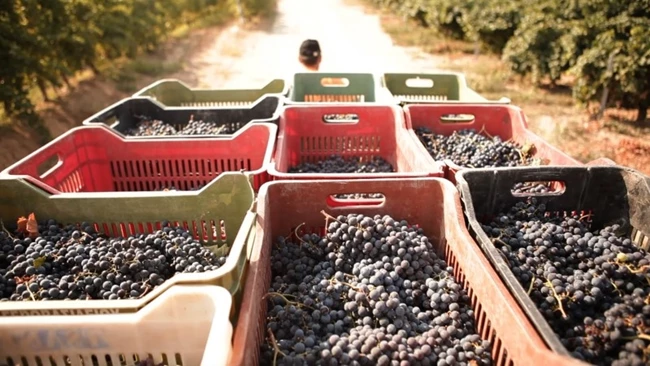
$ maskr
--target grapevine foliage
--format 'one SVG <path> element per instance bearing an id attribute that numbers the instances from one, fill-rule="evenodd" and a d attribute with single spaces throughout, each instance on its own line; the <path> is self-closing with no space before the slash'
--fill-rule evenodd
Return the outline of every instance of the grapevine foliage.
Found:
<path id="1" fill-rule="evenodd" d="M 380 6 L 387 6 L 401 14 L 418 20 L 423 26 L 436 28 L 443 35 L 478 43 L 486 50 L 501 54 L 514 73 L 530 77 L 535 83 L 548 82 L 555 84 L 566 72 L 575 75 L 573 91 L 574 98 L 582 103 L 600 99 L 603 91 L 607 89 L 609 93 L 608 105 L 638 109 L 638 121 L 646 121 L 650 101 L 650 0 L 542 0 L 535 2 L 520 0 L 469 0 L 460 2 L 451 0 L 372 0 Z"/>

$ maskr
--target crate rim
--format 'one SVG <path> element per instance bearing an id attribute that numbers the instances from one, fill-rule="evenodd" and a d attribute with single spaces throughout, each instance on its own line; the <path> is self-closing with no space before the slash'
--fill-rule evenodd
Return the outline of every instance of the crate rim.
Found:
<path id="1" fill-rule="evenodd" d="M 208 299 L 214 306 L 214 313 L 211 317 L 210 330 L 205 341 L 206 347 L 200 357 L 202 366 L 208 366 L 216 355 L 209 345 L 223 329 L 217 326 L 224 324 L 231 329 L 231 334 L 234 334 L 235 328 L 230 319 L 221 317 L 218 309 L 222 307 L 231 309 L 235 305 L 227 290 L 221 286 L 199 285 L 181 285 L 173 288 L 168 292 L 153 301 L 155 306 L 138 313 L 128 313 L 116 314 L 111 317 L 111 322 L 127 323 L 131 326 L 135 325 L 138 320 L 146 322 L 148 317 L 155 317 L 156 312 L 163 312 L 166 307 L 173 306 L 172 302 L 176 296 L 200 295 Z M 30 322 L 43 322 L 42 328 L 48 329 L 48 325 L 67 325 L 72 326 L 82 324 L 94 323 L 98 326 L 107 320 L 103 314 L 95 314 L 81 317 L 54 315 L 39 315 L 28 318 Z M 8 316 L 1 319 L 6 325 L 20 328 L 26 321 L 25 317 L 17 316 Z M 32 352 L 29 359 L 33 360 L 34 356 L 46 359 L 43 355 L 53 350 L 46 349 Z M 77 348 L 93 354 L 100 353 L 95 349 L 75 345 L 67 344 L 67 348 Z M 232 342 L 228 342 L 230 346 L 228 350 L 229 358 L 232 357 Z M 105 353 L 115 354 L 114 350 Z M 160 352 L 155 355 L 160 358 Z"/>
<path id="2" fill-rule="evenodd" d="M 158 286 L 141 298 L 137 299 L 106 300 L 100 299 L 91 300 L 27 301 L 12 301 L 0 302 L 0 320 L 9 317 L 14 317 L 54 315 L 58 316 L 91 315 L 103 314 L 112 315 L 119 315 L 137 313 L 172 288 L 179 286 L 193 285 L 192 281 L 199 283 L 201 275 L 208 273 L 213 277 L 221 276 L 234 270 L 237 266 L 238 257 L 229 254 L 246 250 L 246 244 L 250 233 L 254 231 L 254 227 L 257 217 L 257 213 L 253 211 L 251 205 L 238 231 L 224 265 L 212 272 L 192 273 L 177 273 L 162 284 Z M 173 278 L 182 274 L 184 279 Z M 71 311 L 73 314 L 64 314 Z M 207 286 L 222 287 L 216 285 Z"/>
<path id="3" fill-rule="evenodd" d="M 419 182 L 426 184 L 433 181 L 438 182 L 443 190 L 448 192 L 454 201 L 453 211 L 459 222 L 455 225 L 453 230 L 460 232 L 465 238 L 473 240 L 466 226 L 459 193 L 454 184 L 444 178 L 434 177 L 423 177 L 402 179 L 402 181 Z M 296 181 L 292 180 L 276 181 L 267 182 L 260 188 L 258 198 L 256 202 L 256 209 L 258 213 L 256 229 L 256 243 L 264 241 L 263 237 L 265 224 L 261 220 L 267 205 L 265 201 L 271 187 L 279 185 L 303 185 L 311 183 L 322 183 L 323 181 L 314 179 Z M 552 352 L 547 348 L 534 348 L 535 356 L 541 356 L 548 361 L 553 361 L 557 364 L 580 366 L 588 364 Z M 519 305 L 503 283 L 500 284 L 503 289 L 502 296 L 509 298 L 508 307 L 521 313 L 516 322 L 524 328 L 532 328 L 529 319 L 525 317 L 525 313 L 520 309 Z M 242 329 L 238 326 L 233 335 L 233 352 L 237 350 L 236 345 L 245 347 L 249 345 L 249 333 L 242 333 L 237 329 Z M 262 276 L 259 272 L 260 266 L 251 264 L 251 271 L 245 285 L 253 284 L 253 279 Z M 492 277 L 500 278 L 480 249 L 476 247 L 477 255 L 484 258 L 485 269 L 492 273 Z M 348 184 L 357 184 L 361 182 L 348 180 L 340 180 L 336 181 L 326 181 L 328 185 L 344 186 Z M 395 184 L 395 179 L 377 178 L 363 181 L 369 185 L 374 182 L 382 182 Z M 230 361 L 232 366 L 251 365 L 246 362 L 246 356 Z M 534 331 L 529 331 L 530 335 L 538 337 L 535 341 L 529 339 L 527 342 L 539 345 L 544 343 L 539 334 Z M 259 258 L 251 257 L 251 263 L 259 263 Z M 348 206 L 349 210 L 355 210 L 354 206 Z M 236 361 L 241 361 L 245 362 L 237 364 Z M 266 306 L 262 306 L 263 312 Z M 257 321 L 252 319 L 253 324 Z M 252 306 L 247 303 L 247 307 Z M 262 249 L 254 248 L 260 251 Z M 248 292 L 248 286 L 245 291 Z"/>
<path id="4" fill-rule="evenodd" d="M 310 179 L 349 179 L 353 180 L 360 179 L 402 178 L 419 178 L 444 176 L 446 169 L 445 162 L 427 161 L 426 158 L 431 156 L 426 152 L 425 161 L 429 167 L 428 171 L 418 172 L 365 173 L 354 173 L 353 176 L 349 173 L 295 173 L 281 172 L 277 170 L 276 163 L 275 154 L 280 147 L 280 141 L 277 140 L 273 157 L 267 166 L 268 173 L 277 180 L 288 180 L 296 178 L 303 181 Z M 329 109 L 334 113 L 340 108 L 352 110 L 357 109 L 367 109 L 371 108 L 378 109 L 382 108 L 391 111 L 396 120 L 396 129 L 402 129 L 412 144 L 418 144 L 413 148 L 422 155 L 418 145 L 422 145 L 415 134 L 406 128 L 405 115 L 403 108 L 399 105 L 383 101 L 385 102 L 363 103 L 323 103 L 288 105 L 284 106 L 278 122 L 278 140 L 281 134 L 280 130 L 286 111 L 297 110 L 307 110 L 317 107 L 327 113 Z"/>
<path id="5" fill-rule="evenodd" d="M 170 111 L 180 111 L 187 110 L 191 111 L 198 110 L 204 111 L 235 110 L 251 110 L 268 100 L 276 99 L 278 103 L 276 109 L 271 117 L 266 119 L 254 119 L 248 122 L 272 121 L 280 117 L 280 110 L 284 103 L 285 96 L 281 94 L 268 93 L 261 96 L 256 100 L 247 106 L 211 106 L 207 107 L 169 106 L 163 104 L 155 98 L 148 96 L 128 96 L 106 107 L 87 118 L 83 120 L 81 126 L 91 126 L 102 125 L 112 129 L 119 124 L 119 121 L 110 124 L 97 120 L 102 116 L 113 110 L 121 105 L 133 100 L 145 100 L 163 110 Z M 192 135 L 177 135 L 173 136 L 163 136 L 166 138 L 196 138 L 203 137 L 200 135 L 196 136 Z M 156 136 L 126 136 L 117 131 L 116 132 L 130 139 L 150 139 Z M 220 135 L 204 135 L 209 137 L 222 136 Z"/>
<path id="6" fill-rule="evenodd" d="M 156 81 L 142 88 L 132 95 L 134 97 L 144 96 L 141 94 L 148 90 L 158 86 L 165 83 L 172 82 L 181 84 L 184 87 L 191 91 L 216 91 L 227 92 L 235 90 L 239 91 L 242 90 L 261 90 L 268 86 L 274 82 L 281 81 L 283 84 L 283 91 L 276 93 L 267 93 L 261 96 L 272 95 L 286 95 L 290 87 L 289 83 L 284 79 L 280 78 L 276 78 L 272 79 L 260 88 L 230 88 L 212 89 L 207 87 L 203 88 L 195 88 L 191 87 L 185 82 L 179 79 L 175 78 L 164 78 Z M 260 98 L 257 100 L 251 103 L 257 103 Z"/>
<path id="7" fill-rule="evenodd" d="M 10 174 L 10 171 L 16 168 L 36 156 L 44 149 L 59 142 L 80 131 L 89 130 L 100 130 L 113 135 L 119 139 L 122 143 L 137 144 L 156 143 L 168 141 L 179 142 L 180 138 L 144 139 L 127 139 L 117 131 L 103 124 L 86 126 L 79 126 L 72 128 L 46 144 L 37 149 L 0 172 L 0 179 L 15 179 L 23 181 L 42 190 L 44 194 L 55 195 L 63 197 L 96 197 L 109 194 L 115 197 L 142 197 L 143 195 L 152 196 L 166 196 L 171 193 L 163 191 L 105 192 L 91 192 L 65 193 L 60 191 L 41 182 L 36 178 L 26 175 L 21 174 L 17 175 Z M 202 192 L 224 174 L 243 174 L 250 179 L 256 175 L 263 174 L 267 169 L 268 164 L 272 160 L 278 134 L 278 126 L 271 123 L 249 123 L 236 132 L 232 135 L 227 135 L 211 137 L 207 137 L 201 141 L 214 141 L 235 140 L 248 129 L 253 128 L 267 128 L 269 131 L 269 140 L 266 146 L 262 166 L 254 171 L 224 172 L 200 189 L 195 191 L 174 191 L 173 195 L 184 196 L 189 196 L 198 195 Z M 181 142 L 189 143 L 195 139 L 183 138 Z"/>
<path id="8" fill-rule="evenodd" d="M 548 142 L 540 136 L 529 129 L 528 119 L 522 108 L 516 105 L 500 103 L 454 103 L 412 103 L 403 106 L 405 124 L 407 129 L 412 132 L 413 136 L 418 141 L 418 149 L 422 154 L 426 154 L 425 158 L 430 162 L 436 162 L 426 149 L 415 132 L 410 112 L 411 109 L 428 108 L 436 108 L 434 107 L 444 108 L 462 106 L 484 108 L 496 108 L 508 110 L 518 114 L 520 118 L 516 121 L 525 132 L 527 139 L 537 139 L 546 143 L 551 148 L 557 151 L 569 159 L 576 166 L 582 166 L 583 164 Z M 470 168 L 461 166 L 448 159 L 444 159 L 442 162 L 448 171 L 455 175 L 462 171 L 469 170 L 484 169 L 482 168 Z M 557 166 L 551 164 L 545 166 Z M 488 169 L 498 169 L 496 168 L 485 168 Z"/>
<path id="9" fill-rule="evenodd" d="M 466 224 L 477 244 L 495 270 L 497 274 L 541 338 L 552 351 L 565 356 L 571 357 L 569 352 L 552 329 L 537 307 L 528 296 L 522 286 L 514 276 L 510 268 L 494 246 L 489 247 L 483 243 L 492 242 L 481 226 L 481 222 L 477 218 L 469 186 L 465 178 L 465 174 L 487 173 L 492 172 L 494 177 L 500 171 L 535 171 L 540 169 L 547 170 L 555 170 L 559 169 L 563 172 L 581 172 L 606 169 L 615 169 L 645 176 L 644 174 L 635 169 L 618 165 L 613 166 L 606 160 L 603 165 L 567 166 L 519 167 L 507 168 L 484 168 L 459 171 L 456 176 L 456 185 L 463 207 L 463 213 L 467 217 Z"/>

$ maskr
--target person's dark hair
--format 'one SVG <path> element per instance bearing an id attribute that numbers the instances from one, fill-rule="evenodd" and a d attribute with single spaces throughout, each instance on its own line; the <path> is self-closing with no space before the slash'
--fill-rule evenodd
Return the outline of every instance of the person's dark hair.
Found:
<path id="1" fill-rule="evenodd" d="M 300 61 L 307 66 L 313 66 L 317 64 L 321 55 L 321 51 L 319 43 L 317 40 L 308 39 L 303 42 L 300 47 L 299 54 Z"/>

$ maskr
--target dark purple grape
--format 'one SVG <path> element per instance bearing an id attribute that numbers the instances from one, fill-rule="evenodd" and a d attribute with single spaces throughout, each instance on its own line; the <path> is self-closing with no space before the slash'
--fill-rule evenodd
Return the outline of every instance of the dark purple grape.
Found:
<path id="1" fill-rule="evenodd" d="M 289 238 L 278 238 L 272 250 L 272 281 L 268 296 L 267 333 L 271 332 L 260 350 L 260 364 L 273 364 L 276 346 L 282 353 L 277 356 L 277 365 L 400 365 L 437 364 L 438 360 L 453 360 L 456 365 L 468 364 L 487 365 L 491 363 L 489 342 L 482 341 L 475 328 L 473 314 L 465 290 L 454 280 L 452 268 L 436 255 L 433 246 L 421 230 L 403 221 L 380 215 L 372 217 L 351 214 L 338 217 L 330 223 L 324 236 L 313 234 L 303 236 L 300 241 Z M 368 232 L 370 237 L 356 236 L 356 232 Z M 454 317 L 447 315 L 447 308 L 453 308 Z M 464 344 L 468 352 L 456 352 Z M 300 342 L 304 335 L 304 340 L 298 347 L 296 351 L 296 341 Z M 439 301 L 443 296 L 448 303 Z"/>

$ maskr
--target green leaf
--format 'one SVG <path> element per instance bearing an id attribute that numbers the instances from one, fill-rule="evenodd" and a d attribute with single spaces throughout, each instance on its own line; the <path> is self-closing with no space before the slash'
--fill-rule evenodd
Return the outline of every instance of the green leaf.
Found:
<path id="1" fill-rule="evenodd" d="M 43 257 L 39 257 L 34 260 L 34 267 L 37 268 L 41 267 L 46 261 L 46 257 L 42 256 Z"/>

